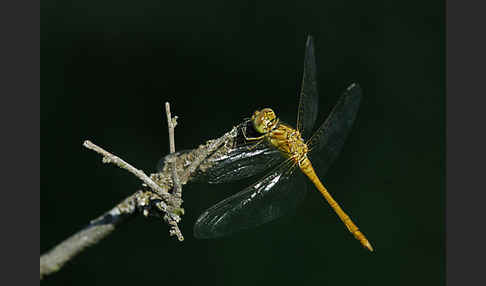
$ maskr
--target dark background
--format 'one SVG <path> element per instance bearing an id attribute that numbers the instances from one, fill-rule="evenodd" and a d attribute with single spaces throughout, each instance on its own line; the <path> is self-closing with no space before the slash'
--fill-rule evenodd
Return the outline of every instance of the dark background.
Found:
<path id="1" fill-rule="evenodd" d="M 444 3 L 437 1 L 419 2 L 351 1 L 190 1 L 161 3 L 157 1 L 41 1 L 41 171 L 40 254 L 45 252 L 130 194 L 140 186 L 140 182 L 125 171 L 102 163 L 100 156 L 80 146 L 88 138 L 150 174 L 158 159 L 169 151 L 163 103 L 169 101 L 175 114 L 180 117 L 176 133 L 176 149 L 193 148 L 209 139 L 218 137 L 260 107 L 271 106 L 284 120 L 295 120 L 303 63 L 305 38 L 308 33 L 315 35 L 320 100 L 318 121 L 322 122 L 342 91 L 352 82 L 360 83 L 364 91 L 362 105 L 357 120 L 340 156 L 323 179 L 329 190 L 367 236 L 376 249 L 370 254 L 352 237 L 317 191 L 312 191 L 298 211 L 272 223 L 231 237 L 214 240 L 195 240 L 192 236 L 192 224 L 203 210 L 225 197 L 244 188 L 250 181 L 221 185 L 191 184 L 184 187 L 184 206 L 186 213 L 181 224 L 186 240 L 181 243 L 169 236 L 167 226 L 160 221 L 137 218 L 128 222 L 99 244 L 81 254 L 58 273 L 41 282 L 45 285 L 126 285 L 134 283 L 222 285 L 327 285 L 445 285 L 445 38 Z"/>

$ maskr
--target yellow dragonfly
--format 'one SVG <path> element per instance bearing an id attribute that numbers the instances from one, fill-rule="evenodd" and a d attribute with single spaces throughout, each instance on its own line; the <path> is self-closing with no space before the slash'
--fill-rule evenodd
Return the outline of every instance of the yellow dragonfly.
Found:
<path id="1" fill-rule="evenodd" d="M 316 67 L 313 40 L 309 35 L 306 44 L 303 78 L 300 95 L 296 129 L 281 121 L 272 109 L 266 108 L 255 112 L 252 117 L 242 124 L 240 130 L 244 142 L 237 145 L 225 156 L 216 160 L 214 166 L 202 175 L 208 183 L 221 183 L 252 176 L 267 170 L 266 175 L 240 192 L 216 204 L 201 214 L 194 227 L 194 233 L 197 238 L 213 238 L 228 235 L 235 232 L 254 227 L 273 220 L 296 208 L 306 193 L 306 181 L 310 180 L 323 196 L 350 232 L 363 246 L 373 252 L 372 246 L 363 234 L 333 198 L 317 176 L 314 166 L 320 175 L 324 174 L 340 151 L 358 111 L 361 98 L 361 88 L 355 83 L 348 87 L 323 124 L 310 137 L 317 115 L 317 106 L 318 98 L 316 76 Z"/>

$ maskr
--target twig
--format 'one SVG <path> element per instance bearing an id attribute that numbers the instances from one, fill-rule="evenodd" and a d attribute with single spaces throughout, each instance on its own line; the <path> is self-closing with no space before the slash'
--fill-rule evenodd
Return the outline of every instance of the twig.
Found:
<path id="1" fill-rule="evenodd" d="M 174 205 L 174 207 L 181 209 L 182 199 L 182 188 L 177 174 L 176 167 L 176 163 L 175 158 L 171 155 L 171 163 L 173 186 L 173 194 L 178 200 Z M 169 102 L 166 102 L 165 105 L 167 118 L 169 137 L 170 154 L 175 154 L 175 146 L 174 129 L 177 124 L 176 120 L 178 120 L 176 116 L 172 117 L 171 115 Z M 168 214 L 163 218 L 167 220 L 171 226 L 170 235 L 176 235 L 179 241 L 183 241 L 184 239 L 176 221 L 170 219 L 170 214 Z"/>
<path id="2" fill-rule="evenodd" d="M 175 145 L 174 128 L 175 128 L 177 124 L 176 119 L 177 121 L 177 115 L 172 118 L 170 110 L 170 106 L 169 102 L 166 102 L 165 104 L 168 126 L 170 151 L 170 155 L 171 154 L 175 153 Z M 174 182 L 174 186 L 175 192 L 173 193 L 177 196 L 175 197 L 181 198 L 182 196 L 182 189 L 176 170 L 176 161 L 172 159 L 172 177 Z"/>
<path id="3" fill-rule="evenodd" d="M 112 232 L 116 226 L 138 213 L 142 213 L 145 216 L 152 215 L 163 216 L 165 221 L 171 226 L 170 234 L 178 236 L 179 240 L 183 239 L 177 224 L 180 220 L 179 215 L 184 213 L 181 207 L 182 200 L 177 189 L 177 180 L 181 186 L 187 183 L 199 172 L 205 172 L 211 165 L 212 160 L 221 156 L 225 156 L 230 149 L 226 147 L 232 145 L 237 135 L 238 126 L 217 139 L 208 141 L 197 148 L 181 154 L 173 153 L 166 157 L 165 165 L 159 173 L 153 174 L 149 177 L 142 171 L 135 168 L 123 160 L 89 141 L 83 142 L 84 146 L 103 155 L 103 162 L 107 163 L 111 162 L 129 171 L 142 180 L 152 190 L 137 191 L 108 212 L 89 223 L 85 228 L 68 238 L 40 257 L 40 278 L 60 270 L 63 265 L 89 246 L 95 244 Z M 168 115 L 170 124 L 175 125 L 175 118 L 170 117 L 170 109 Z M 174 195 L 168 192 L 174 189 Z M 175 151 L 175 144 L 171 151 Z"/>
<path id="4" fill-rule="evenodd" d="M 136 176 L 146 184 L 152 189 L 158 193 L 163 199 L 169 201 L 173 199 L 167 191 L 167 190 L 163 189 L 158 185 L 151 179 L 141 170 L 139 170 L 129 164 L 120 158 L 116 156 L 87 140 L 83 144 L 85 147 L 103 155 L 103 163 L 112 163 L 120 167 L 127 170 Z"/>
<path id="5" fill-rule="evenodd" d="M 51 250 L 40 257 L 40 279 L 47 275 L 57 271 L 68 261 L 87 247 L 96 243 L 113 231 L 117 225 L 118 225 L 131 215 L 135 213 L 137 202 L 136 202 L 139 198 L 140 192 L 137 192 L 120 203 L 111 210 L 94 220 L 86 227 L 59 244 Z"/>

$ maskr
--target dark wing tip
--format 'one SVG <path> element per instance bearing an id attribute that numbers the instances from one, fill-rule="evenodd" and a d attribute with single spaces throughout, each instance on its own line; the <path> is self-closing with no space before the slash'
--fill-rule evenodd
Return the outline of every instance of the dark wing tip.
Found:
<path id="1" fill-rule="evenodd" d="M 360 93 L 362 92 L 361 86 L 357 83 L 353 82 L 353 83 L 349 85 L 346 89 L 347 93 L 348 92 L 355 90 L 353 91 Z"/>
<path id="2" fill-rule="evenodd" d="M 313 36 L 309 34 L 307 37 L 306 46 L 307 47 L 313 46 Z"/>
<path id="3" fill-rule="evenodd" d="M 362 97 L 362 91 L 361 86 L 357 83 L 353 83 L 347 87 L 343 95 L 343 98 L 348 98 L 344 100 L 346 101 L 350 100 L 354 100 L 355 104 L 358 105 L 360 104 Z"/>

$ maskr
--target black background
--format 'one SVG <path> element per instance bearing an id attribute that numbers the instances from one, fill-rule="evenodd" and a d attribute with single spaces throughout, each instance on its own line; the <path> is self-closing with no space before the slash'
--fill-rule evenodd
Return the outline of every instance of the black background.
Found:
<path id="1" fill-rule="evenodd" d="M 159 283 L 234 285 L 273 284 L 410 285 L 443 285 L 445 280 L 445 214 L 445 39 L 444 6 L 442 2 L 304 1 L 297 2 L 193 1 L 162 3 L 155 1 L 70 1 L 42 1 L 41 6 L 41 224 L 40 249 L 43 253 L 136 190 L 141 183 L 125 171 L 101 163 L 99 156 L 81 146 L 83 140 L 90 139 L 147 172 L 153 171 L 157 160 L 169 150 L 163 103 L 170 101 L 174 113 L 180 117 L 176 133 L 176 149 L 192 148 L 208 139 L 218 137 L 259 107 L 271 106 L 284 119 L 291 122 L 295 119 L 303 62 L 305 37 L 309 33 L 315 36 L 320 98 L 320 123 L 346 86 L 355 81 L 361 84 L 364 92 L 361 110 L 341 155 L 324 178 L 324 183 L 371 241 L 376 251 L 370 254 L 351 236 L 317 192 L 311 192 L 297 213 L 256 229 L 218 240 L 195 240 L 192 236 L 192 224 L 202 211 L 219 200 L 243 188 L 249 181 L 218 186 L 199 184 L 184 187 L 185 212 L 181 227 L 186 239 L 183 243 L 167 236 L 167 226 L 159 221 L 136 218 L 94 247 L 84 252 L 58 273 L 46 279 L 43 284 L 100 284 Z"/>

